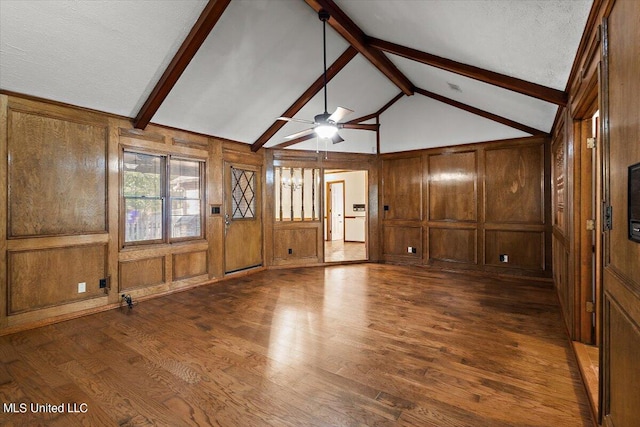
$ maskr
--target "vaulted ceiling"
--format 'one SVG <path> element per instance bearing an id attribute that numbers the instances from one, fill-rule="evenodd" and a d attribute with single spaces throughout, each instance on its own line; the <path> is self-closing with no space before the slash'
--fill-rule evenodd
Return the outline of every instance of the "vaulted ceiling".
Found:
<path id="1" fill-rule="evenodd" d="M 322 26 L 316 11 L 326 8 L 332 15 L 327 27 L 327 65 L 331 65 L 328 88 L 328 112 L 341 105 L 355 111 L 344 120 L 380 124 L 379 152 L 392 152 L 527 136 L 550 131 L 559 106 L 566 103 L 565 88 L 593 0 L 210 0 L 117 1 L 103 0 L 0 0 L 0 89 L 130 117 L 141 127 L 155 123 L 252 144 L 253 149 L 291 144 L 284 136 L 309 127 L 303 123 L 275 121 L 282 114 L 309 120 L 324 110 L 322 89 Z M 377 152 L 376 131 L 342 129 L 343 144 L 327 144 L 328 150 L 367 153 Z M 325 149 L 325 142 L 313 139 L 289 145 L 290 149 Z"/>

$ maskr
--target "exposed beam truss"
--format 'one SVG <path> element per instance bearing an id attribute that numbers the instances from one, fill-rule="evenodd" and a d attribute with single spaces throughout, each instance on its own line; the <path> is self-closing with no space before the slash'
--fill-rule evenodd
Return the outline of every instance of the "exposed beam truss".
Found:
<path id="1" fill-rule="evenodd" d="M 281 116 L 286 117 L 292 117 L 306 105 L 317 93 L 321 91 L 324 86 L 324 77 L 320 76 Z M 327 82 L 329 81 L 353 59 L 358 53 L 356 49 L 351 46 L 327 69 Z M 288 122 L 277 120 L 252 144 L 251 149 L 254 152 L 258 150 Z"/>
<path id="2" fill-rule="evenodd" d="M 461 63 L 411 48 L 374 38 L 368 38 L 369 45 L 377 49 L 428 65 L 442 69 L 446 71 L 461 75 L 486 83 L 510 90 L 539 99 L 561 106 L 566 106 L 568 101 L 568 96 L 566 92 L 523 80 L 477 67 Z"/>
<path id="3" fill-rule="evenodd" d="M 134 127 L 140 129 L 144 129 L 149 123 L 180 77 L 224 12 L 231 0 L 209 0 L 201 14 L 149 96 L 138 113 L 134 121 Z"/>
<path id="4" fill-rule="evenodd" d="M 548 133 L 528 126 L 501 116 L 468 105 L 454 100 L 420 88 L 415 88 L 415 92 L 438 101 L 488 119 L 533 135 L 535 136 L 542 135 L 548 135 Z"/>
<path id="5" fill-rule="evenodd" d="M 331 0 L 304 0 L 318 13 L 322 8 L 330 14 L 329 25 L 341 35 L 379 70 L 407 95 L 413 95 L 414 91 L 414 87 L 410 80 L 379 50 L 371 47 L 367 42 L 368 36 Z"/>

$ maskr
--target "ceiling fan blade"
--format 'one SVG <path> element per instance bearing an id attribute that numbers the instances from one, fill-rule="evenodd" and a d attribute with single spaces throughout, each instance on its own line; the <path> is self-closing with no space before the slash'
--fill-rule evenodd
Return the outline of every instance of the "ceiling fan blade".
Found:
<path id="1" fill-rule="evenodd" d="M 353 129 L 366 130 L 374 131 L 378 130 L 379 126 L 378 124 L 370 124 L 350 123 L 341 123 L 343 124 L 339 124 L 339 128 L 349 129 Z"/>
<path id="2" fill-rule="evenodd" d="M 310 128 L 293 134 L 291 134 L 285 137 L 285 139 L 292 139 L 308 135 L 312 134 L 314 132 L 314 128 Z"/>
<path id="3" fill-rule="evenodd" d="M 334 145 L 335 144 L 345 141 L 344 140 L 338 133 L 337 133 L 331 138 Z"/>
<path id="4" fill-rule="evenodd" d="M 314 124 L 314 122 L 309 120 L 293 118 L 285 117 L 279 117 L 275 120 L 279 120 L 291 122 L 297 122 L 309 124 Z"/>
<path id="5" fill-rule="evenodd" d="M 333 121 L 335 123 L 340 122 L 343 118 L 352 113 L 353 113 L 353 110 L 341 107 L 337 107 L 337 108 L 331 115 L 328 119 L 329 121 Z"/>

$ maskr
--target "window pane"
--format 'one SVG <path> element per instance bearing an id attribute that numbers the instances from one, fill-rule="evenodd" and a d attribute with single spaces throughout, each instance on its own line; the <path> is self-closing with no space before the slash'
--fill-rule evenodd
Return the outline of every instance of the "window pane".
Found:
<path id="1" fill-rule="evenodd" d="M 132 242 L 148 240 L 158 240 L 162 238 L 162 199 L 150 199 L 134 198 L 132 199 L 125 199 L 125 211 L 126 215 L 125 236 L 125 242 Z"/>
<path id="2" fill-rule="evenodd" d="M 247 219 L 255 217 L 255 172 L 253 171 L 232 168 L 232 202 L 232 219 Z"/>
<path id="3" fill-rule="evenodd" d="M 320 202 L 320 170 L 316 168 L 312 169 L 303 168 L 275 167 L 275 217 L 277 221 L 316 221 L 320 219 L 320 214 L 319 210 Z"/>
<path id="4" fill-rule="evenodd" d="M 125 197 L 161 197 L 161 187 L 162 157 L 158 156 L 136 153 L 124 152 L 124 166 L 123 171 L 124 187 L 123 191 Z"/>
<path id="5" fill-rule="evenodd" d="M 172 158 L 170 162 L 170 194 L 172 198 L 189 198 L 200 199 L 200 168 L 201 162 L 181 159 L 174 159 Z"/>
<path id="6" fill-rule="evenodd" d="M 171 207 L 171 234 L 173 238 L 198 237 L 201 235 L 201 209 L 200 200 L 172 200 Z"/>
<path id="7" fill-rule="evenodd" d="M 201 237 L 201 199 L 202 195 L 201 186 L 201 169 L 203 162 L 198 161 L 172 158 L 170 161 L 170 178 L 169 183 L 171 218 L 170 219 L 170 230 L 171 238 Z"/>

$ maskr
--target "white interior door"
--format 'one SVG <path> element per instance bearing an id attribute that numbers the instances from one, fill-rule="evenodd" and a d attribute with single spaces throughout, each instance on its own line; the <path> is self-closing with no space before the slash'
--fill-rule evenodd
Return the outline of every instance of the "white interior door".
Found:
<path id="1" fill-rule="evenodd" d="M 331 183 L 331 240 L 344 240 L 344 182 Z"/>

